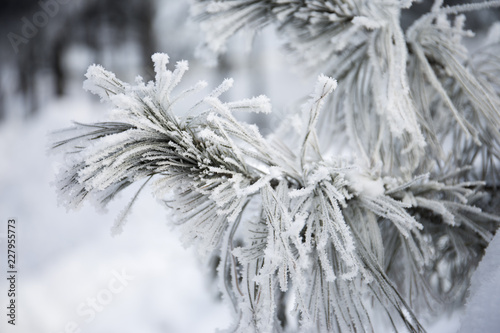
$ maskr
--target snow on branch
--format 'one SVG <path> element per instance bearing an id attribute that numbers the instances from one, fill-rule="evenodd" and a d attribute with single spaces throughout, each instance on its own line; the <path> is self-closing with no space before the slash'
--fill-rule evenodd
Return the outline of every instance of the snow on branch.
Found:
<path id="1" fill-rule="evenodd" d="M 429 175 L 398 178 L 392 174 L 374 170 L 330 156 L 325 157 L 317 138 L 317 129 L 322 107 L 338 84 L 331 78 L 320 75 L 310 100 L 302 109 L 305 126 L 293 134 L 302 140 L 301 152 L 297 155 L 285 148 L 286 144 L 277 145 L 262 136 L 256 127 L 237 120 L 232 113 L 243 110 L 268 113 L 271 109 L 269 101 L 265 96 L 224 103 L 218 97 L 231 86 L 233 80 L 226 80 L 205 97 L 194 103 L 185 117 L 178 109 L 178 101 L 206 87 L 203 81 L 179 93 L 175 91 L 188 68 L 188 62 L 177 62 L 174 72 L 166 68 L 170 58 L 162 53 L 152 57 L 156 74 L 155 81 L 145 83 L 139 77 L 134 84 L 125 84 L 100 66 L 90 66 L 85 87 L 112 105 L 112 118 L 92 125 L 76 123 L 73 129 L 60 132 L 64 138 L 54 144 L 54 149 L 66 151 L 66 166 L 60 173 L 57 185 L 64 205 L 74 208 L 89 200 L 104 206 L 126 187 L 135 182 L 151 183 L 155 193 L 173 212 L 186 244 L 195 244 L 201 255 L 219 255 L 219 287 L 225 299 L 233 305 L 238 321 L 234 329 L 238 331 L 245 327 L 264 332 L 279 331 L 278 311 L 286 308 L 283 300 L 294 295 L 295 317 L 303 329 L 335 331 L 373 331 L 373 315 L 370 304 L 378 303 L 395 326 L 405 325 L 412 332 L 424 331 L 410 306 L 416 297 L 412 288 L 405 289 L 407 280 L 394 272 L 401 266 L 412 266 L 399 272 L 418 280 L 418 287 L 425 288 L 428 274 L 437 259 L 447 264 L 450 258 L 434 256 L 446 230 L 458 230 L 446 245 L 447 253 L 463 255 L 464 260 L 452 267 L 457 268 L 474 261 L 474 251 L 464 250 L 460 245 L 463 232 L 471 233 L 476 242 L 487 242 L 500 219 L 474 206 L 482 183 L 455 183 L 453 176 L 446 180 L 433 179 Z M 119 233 L 136 195 L 115 224 L 113 233 Z M 428 290 L 428 294 L 440 294 L 440 290 Z M 467 283 L 461 280 L 456 285 Z"/>

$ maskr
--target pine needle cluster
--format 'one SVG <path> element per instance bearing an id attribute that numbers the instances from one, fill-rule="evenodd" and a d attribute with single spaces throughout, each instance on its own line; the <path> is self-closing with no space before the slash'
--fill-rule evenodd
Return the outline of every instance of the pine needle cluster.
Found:
<path id="1" fill-rule="evenodd" d="M 271 136 L 263 137 L 256 126 L 236 120 L 235 112 L 271 112 L 270 101 L 264 96 L 224 103 L 219 97 L 233 85 L 230 79 L 187 108 L 180 101 L 190 100 L 207 85 L 202 81 L 179 93 L 177 87 L 189 65 L 183 60 L 171 72 L 167 54 L 153 54 L 156 80 L 146 83 L 139 77 L 133 85 L 121 81 L 98 65 L 89 67 L 85 88 L 99 96 L 113 108 L 108 120 L 92 124 L 80 124 L 59 134 L 64 136 L 53 148 L 68 152 L 66 168 L 59 173 L 58 189 L 66 206 L 77 207 L 88 199 L 104 207 L 116 194 L 134 182 L 151 183 L 154 193 L 173 213 L 186 243 L 197 247 L 201 256 L 219 258 L 218 285 L 226 301 L 234 307 L 235 321 L 229 332 L 288 332 L 299 327 L 301 332 L 372 332 L 382 325 L 423 333 L 422 323 L 430 311 L 462 305 L 471 275 L 500 222 L 494 207 L 500 152 L 500 65 L 497 54 L 500 30 L 494 26 L 484 50 L 470 57 L 461 39 L 473 33 L 464 29 L 463 12 L 500 5 L 500 0 L 445 8 L 436 0 L 431 12 L 418 19 L 406 32 L 400 27 L 400 11 L 411 6 L 413 1 L 383 0 L 228 0 L 210 1 L 198 0 L 192 5 L 196 16 L 207 30 L 206 48 L 223 53 L 225 42 L 241 28 L 258 30 L 265 25 L 274 24 L 288 43 L 286 48 L 305 67 L 323 70 L 307 102 Z M 338 157 L 339 147 L 332 143 L 347 137 L 353 158 Z M 121 232 L 129 205 L 112 228 L 115 233 Z"/>

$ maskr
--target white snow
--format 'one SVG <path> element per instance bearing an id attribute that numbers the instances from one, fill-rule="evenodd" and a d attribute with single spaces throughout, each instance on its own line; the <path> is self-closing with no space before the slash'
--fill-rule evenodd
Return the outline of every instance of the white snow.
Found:
<path id="1" fill-rule="evenodd" d="M 353 24 L 362 26 L 369 30 L 373 30 L 381 27 L 382 25 L 381 23 L 374 20 L 368 17 L 364 16 L 357 16 L 353 18 L 352 22 Z"/>
<path id="2" fill-rule="evenodd" d="M 483 333 L 498 332 L 500 329 L 500 236 L 498 233 L 490 243 L 483 258 L 478 267 L 471 280 L 471 285 L 469 290 L 470 294 L 467 301 L 464 315 L 461 319 L 461 327 L 458 333 Z"/>
<path id="3" fill-rule="evenodd" d="M 355 191 L 360 194 L 366 195 L 372 197 L 376 197 L 384 194 L 385 190 L 383 179 L 380 177 L 374 177 L 370 175 L 364 174 L 354 169 L 346 174 L 347 178 Z"/>

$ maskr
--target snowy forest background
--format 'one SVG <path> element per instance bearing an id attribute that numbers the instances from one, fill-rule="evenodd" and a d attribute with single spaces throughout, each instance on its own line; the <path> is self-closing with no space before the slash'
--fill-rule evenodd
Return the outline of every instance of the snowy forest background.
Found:
<path id="1" fill-rule="evenodd" d="M 137 190 L 140 184 L 130 188 L 111 204 L 106 214 L 98 214 L 90 204 L 75 212 L 58 206 L 55 190 L 50 184 L 56 168 L 47 152 L 50 132 L 69 125 L 71 120 L 91 122 L 98 119 L 105 108 L 98 99 L 82 89 L 83 75 L 91 63 L 99 63 L 125 81 L 132 81 L 137 73 L 150 80 L 154 74 L 150 55 L 156 52 L 167 52 L 172 60 L 190 60 L 190 72 L 185 79 L 193 83 L 202 77 L 213 87 L 227 77 L 235 78 L 235 87 L 227 93 L 230 100 L 266 94 L 273 103 L 273 114 L 265 118 L 254 115 L 247 120 L 258 124 L 263 134 L 269 133 L 292 107 L 308 94 L 316 79 L 316 75 L 308 76 L 291 70 L 280 48 L 280 41 L 271 28 L 266 28 L 250 43 L 251 38 L 242 34 L 231 40 L 227 53 L 221 56 L 216 67 L 208 67 L 205 61 L 195 57 L 197 45 L 203 39 L 196 22 L 189 22 L 189 2 L 180 0 L 105 0 L 73 0 L 59 6 L 58 11 L 16 50 L 7 37 L 10 32 L 21 34 L 23 16 L 30 20 L 42 9 L 37 1 L 6 0 L 0 4 L 0 215 L 2 226 L 7 217 L 16 217 L 21 227 L 19 234 L 19 325 L 14 329 L 5 326 L 6 332 L 64 332 L 75 323 L 84 332 L 213 332 L 230 324 L 229 310 L 218 299 L 218 294 L 210 280 L 211 271 L 197 260 L 193 249 L 182 249 L 178 232 L 167 227 L 168 214 L 147 191 L 142 192 L 129 218 L 129 222 L 122 235 L 112 238 L 109 230 L 114 219 Z M 106 289 L 115 272 L 124 270 L 135 278 L 89 321 L 76 313 L 79 306 Z M 500 13 L 496 8 L 467 14 L 467 27 L 478 33 L 478 39 L 484 37 L 485 29 L 500 18 Z M 456 311 L 427 329 L 431 332 L 457 332 L 462 311 Z M 425 1 L 402 15 L 402 25 L 407 26 L 432 5 L 431 1 Z M 491 305 L 484 304 L 484 310 L 500 310 L 499 289 L 490 291 Z M 3 278 L 0 287 L 3 293 L 5 282 Z M 466 1 L 447 1 L 452 4 Z M 470 51 L 476 46 L 471 42 Z"/>

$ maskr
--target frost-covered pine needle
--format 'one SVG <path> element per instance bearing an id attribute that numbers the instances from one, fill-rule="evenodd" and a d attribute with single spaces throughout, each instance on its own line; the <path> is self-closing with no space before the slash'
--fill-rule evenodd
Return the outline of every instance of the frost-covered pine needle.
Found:
<path id="1" fill-rule="evenodd" d="M 499 62 L 490 60 L 499 43 L 492 37 L 483 54 L 469 57 L 461 39 L 472 34 L 464 29 L 463 11 L 500 5 L 498 1 L 442 8 L 442 2 L 436 0 L 431 12 L 415 22 L 405 33 L 399 25 L 401 10 L 412 6 L 412 1 L 385 0 L 305 1 L 196 0 L 192 10 L 208 31 L 206 46 L 214 52 L 223 52 L 226 40 L 242 28 L 256 29 L 274 22 L 288 42 L 287 47 L 306 68 L 322 69 L 332 77 L 321 75 L 307 102 L 272 137 L 264 138 L 256 127 L 237 120 L 233 112 L 271 113 L 270 99 L 262 96 L 224 103 L 219 97 L 233 85 L 230 78 L 182 111 L 177 103 L 200 92 L 207 84 L 203 81 L 178 93 L 176 88 L 189 68 L 186 61 L 177 62 L 174 71 L 168 69 L 169 57 L 164 54 L 154 54 L 155 82 L 127 84 L 100 66 L 90 66 L 84 87 L 112 106 L 110 119 L 94 124 L 75 123 L 74 128 L 58 133 L 63 138 L 54 144 L 54 149 L 66 152 L 66 167 L 59 173 L 58 189 L 64 205 L 74 208 L 89 200 L 103 207 L 128 185 L 140 181 L 144 184 L 120 217 L 113 230 L 120 231 L 126 214 L 146 183 L 151 183 L 154 193 L 170 210 L 186 244 L 196 246 L 201 256 L 218 256 L 218 286 L 226 302 L 233 307 L 235 323 L 230 332 L 285 332 L 297 325 L 302 332 L 373 332 L 378 321 L 397 331 L 424 332 L 420 321 L 430 309 L 437 310 L 462 303 L 471 275 L 500 222 L 494 209 L 500 153 L 500 74 Z M 350 158 L 339 159 L 334 141 L 340 137 L 348 137 Z"/>

